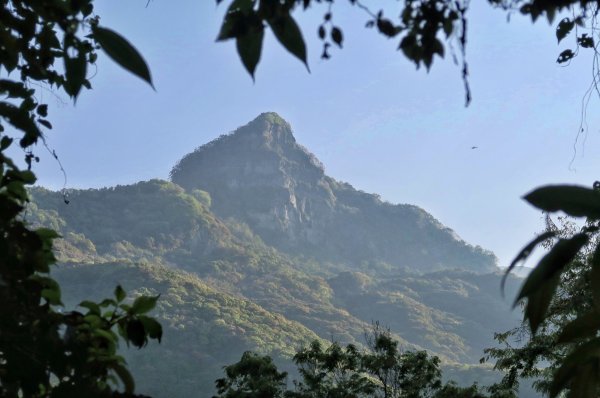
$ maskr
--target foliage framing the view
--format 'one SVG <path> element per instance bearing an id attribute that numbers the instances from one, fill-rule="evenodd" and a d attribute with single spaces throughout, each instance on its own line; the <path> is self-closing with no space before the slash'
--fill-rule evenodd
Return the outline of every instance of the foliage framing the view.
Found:
<path id="1" fill-rule="evenodd" d="M 418 68 L 423 64 L 429 71 L 436 55 L 442 58 L 450 52 L 455 63 L 459 63 L 453 46 L 459 49 L 461 73 L 465 91 L 465 103 L 467 107 L 471 101 L 471 92 L 468 80 L 469 70 L 466 58 L 467 32 L 468 23 L 467 12 L 470 4 L 469 0 L 405 0 L 398 6 L 375 8 L 358 0 L 348 0 L 349 4 L 366 14 L 365 28 L 374 29 L 385 38 L 398 40 L 398 50 Z M 282 1 L 248 0 L 232 0 L 229 4 L 216 41 L 234 39 L 241 62 L 253 79 L 261 56 L 265 30 L 269 28 L 282 46 L 308 68 L 307 48 L 300 27 L 291 14 L 297 9 L 307 10 L 314 5 L 326 5 L 323 20 L 316 32 L 323 44 L 321 59 L 330 59 L 332 45 L 342 49 L 344 41 L 343 28 L 335 24 L 335 6 L 343 2 L 332 0 L 286 0 Z M 556 28 L 556 36 L 559 43 L 574 31 L 574 45 L 560 52 L 556 61 L 560 64 L 567 64 L 583 50 L 591 50 L 595 53 L 592 65 L 592 80 L 590 88 L 586 93 L 586 103 L 596 90 L 600 77 L 597 46 L 599 35 L 596 24 L 599 2 L 590 0 L 565 0 L 555 1 L 533 0 L 487 0 L 491 6 L 511 13 L 518 13 L 530 17 L 533 23 L 540 17 L 546 17 L 549 23 L 553 23 L 557 15 L 567 10 L 569 15 L 560 20 Z M 216 0 L 218 5 L 224 0 Z"/>
<path id="2" fill-rule="evenodd" d="M 585 217 L 586 223 L 580 230 L 570 234 L 563 234 L 558 230 L 550 230 L 542 234 L 525 247 L 509 267 L 508 272 L 518 263 L 527 259 L 537 246 L 545 243 L 550 249 L 524 282 L 515 302 L 515 306 L 523 300 L 525 313 L 531 335 L 527 346 L 526 365 L 514 367 L 510 362 L 519 363 L 519 351 L 513 351 L 507 358 L 506 351 L 488 350 L 488 354 L 501 359 L 498 368 L 511 370 L 511 378 L 516 377 L 517 370 L 521 370 L 520 376 L 536 376 L 536 369 L 531 367 L 539 361 L 545 359 L 551 363 L 553 371 L 547 385 L 540 385 L 552 398 L 558 396 L 565 389 L 568 397 L 596 397 L 600 388 L 599 372 L 600 368 L 600 321 L 600 245 L 598 241 L 600 212 L 600 183 L 596 182 L 593 188 L 566 185 L 540 187 L 524 197 L 532 205 L 546 212 L 562 212 L 573 217 Z M 499 335 L 500 341 L 504 342 L 509 335 Z"/>
<path id="3" fill-rule="evenodd" d="M 122 292 L 116 291 L 117 300 L 100 303 L 116 311 L 103 311 L 86 302 L 87 315 L 75 312 L 64 314 L 54 309 L 60 302 L 59 286 L 46 275 L 54 259 L 50 246 L 56 234 L 49 230 L 30 230 L 18 217 L 27 199 L 25 186 L 36 181 L 30 165 L 38 159 L 31 150 L 33 144 L 44 139 L 42 128 L 51 129 L 47 105 L 37 102 L 32 84 L 65 91 L 72 99 L 91 84 L 86 78 L 88 65 L 96 61 L 95 49 L 101 47 L 113 60 L 151 84 L 150 73 L 144 61 L 130 44 L 116 33 L 99 26 L 90 0 L 72 1 L 15 1 L 3 0 L 1 4 L 0 47 L 0 66 L 10 79 L 0 79 L 0 91 L 8 98 L 0 103 L 1 130 L 0 149 L 0 198 L 2 242 L 1 247 L 3 293 L 23 307 L 5 306 L 2 318 L 2 366 L 7 369 L 0 374 L 7 395 L 48 395 L 51 390 L 59 394 L 61 385 L 71 389 L 74 383 L 84 383 L 92 394 L 109 394 L 111 370 L 125 383 L 128 394 L 133 387 L 119 357 L 114 355 L 112 343 L 117 341 L 112 329 L 118 323 L 126 339 L 137 346 L 143 345 L 147 337 L 160 338 L 159 327 L 146 325 L 142 315 L 150 304 L 139 311 L 120 303 Z M 517 300 L 526 299 L 525 312 L 534 334 L 547 317 L 547 309 L 561 282 L 560 275 L 578 254 L 597 234 L 600 197 L 597 190 L 564 186 L 539 188 L 525 198 L 543 211 L 562 211 L 573 216 L 586 217 L 590 223 L 580 233 L 568 238 L 560 238 L 527 280 Z M 401 37 L 399 49 L 418 66 L 422 64 L 429 68 L 435 54 L 442 56 L 446 50 L 437 34 L 458 38 L 463 55 L 466 41 L 466 6 L 462 2 L 438 0 L 405 0 L 399 23 L 385 18 L 383 12 L 372 12 L 359 2 L 352 0 L 351 4 L 364 10 L 371 16 L 366 26 L 375 28 L 386 37 Z M 307 8 L 313 3 L 325 3 L 331 6 L 333 1 L 290 0 L 281 2 L 234 0 L 227 14 L 219 40 L 235 38 L 244 64 L 252 75 L 259 60 L 265 25 L 269 26 L 283 46 L 306 64 L 306 48 L 299 28 L 290 15 L 296 6 Z M 554 376 L 550 391 L 554 397 L 567 388 L 571 396 L 593 396 L 597 393 L 600 362 L 597 316 L 600 305 L 598 280 L 600 249 L 596 248 L 590 259 L 592 265 L 590 289 L 594 300 L 590 312 L 577 317 L 562 329 L 559 343 L 577 342 L 577 348 L 567 356 Z M 587 19 L 595 18 L 598 1 L 489 0 L 490 4 L 507 9 L 514 9 L 535 19 L 544 14 L 551 22 L 559 10 L 580 7 L 572 18 L 561 19 L 556 32 L 559 41 Z M 100 362 L 100 366 L 89 369 L 75 365 L 78 357 L 68 350 L 60 351 L 63 362 L 56 362 L 48 351 L 52 347 L 42 339 L 24 344 L 19 355 L 6 355 L 31 338 L 49 338 L 52 343 L 70 343 L 70 331 L 82 338 L 74 348 Z M 323 58 L 329 57 L 330 42 L 342 47 L 343 31 L 333 24 L 330 8 L 318 32 L 324 43 Z M 581 47 L 596 50 L 594 36 L 577 33 L 575 50 L 564 50 L 556 61 L 563 63 L 570 61 Z M 20 169 L 6 154 L 15 136 L 16 131 L 24 152 L 27 170 Z M 43 371 L 21 373 L 13 362 L 35 357 L 35 365 Z M 536 245 L 554 236 L 548 234 L 537 239 L 519 255 L 518 260 L 525 259 Z M 463 77 L 466 82 L 467 68 L 463 59 Z M 63 65 L 55 69 L 55 62 L 61 59 Z M 467 87 L 467 104 L 471 97 Z M 13 132 L 3 130 L 11 125 Z"/>
<path id="4" fill-rule="evenodd" d="M 161 340 L 162 328 L 158 322 L 145 314 L 155 306 L 158 297 L 139 296 L 132 302 L 126 302 L 126 292 L 118 285 L 113 297 L 99 302 L 85 301 L 79 304 L 83 311 L 62 312 L 60 285 L 48 275 L 56 260 L 52 251 L 52 242 L 59 235 L 51 229 L 30 229 L 21 216 L 28 199 L 27 187 L 36 181 L 31 165 L 39 160 L 31 148 L 40 141 L 45 145 L 43 129 L 51 129 L 52 125 L 48 119 L 48 105 L 37 101 L 36 88 L 62 91 L 75 100 L 83 88 L 91 88 L 87 75 L 88 66 L 95 63 L 98 49 L 102 49 L 119 64 L 151 84 L 150 73 L 142 57 L 126 40 L 111 30 L 98 25 L 91 0 L 69 1 L 23 1 L 1 0 L 0 5 L 0 92 L 4 97 L 0 104 L 0 295 L 2 303 L 0 311 L 0 395 L 7 397 L 133 396 L 135 386 L 124 360 L 116 351 L 120 335 L 126 342 L 140 348 L 146 345 L 149 339 Z M 6 154 L 16 138 L 24 153 L 26 169 L 22 169 Z M 124 392 L 119 392 L 119 380 Z"/>
<path id="5" fill-rule="evenodd" d="M 552 381 L 552 375 L 557 371 L 565 357 L 580 345 L 580 341 L 560 343 L 562 331 L 573 319 L 584 315 L 589 312 L 592 305 L 592 298 L 590 294 L 590 279 L 592 267 L 589 260 L 595 245 L 590 241 L 565 268 L 560 277 L 561 281 L 556 294 L 552 299 L 548 307 L 546 318 L 539 326 L 536 334 L 532 335 L 527 320 L 518 327 L 502 333 L 496 333 L 496 339 L 501 347 L 487 348 L 481 361 L 496 360 L 494 367 L 505 374 L 501 384 L 506 388 L 518 388 L 521 379 L 532 379 L 538 392 L 548 394 Z M 551 217 L 547 216 L 547 233 L 566 240 L 578 233 L 578 225 L 566 217 L 558 217 L 559 227 Z M 541 244 L 547 249 L 552 246 L 552 242 L 548 240 Z"/>
<path id="6" fill-rule="evenodd" d="M 497 291 L 501 275 L 494 273 L 477 274 L 464 270 L 447 270 L 422 274 L 382 263 L 373 268 L 371 264 L 356 265 L 346 264 L 340 269 L 333 264 L 289 258 L 284 249 L 266 245 L 252 228 L 235 219 L 217 217 L 197 201 L 193 189 L 189 194 L 172 182 L 154 180 L 130 185 L 99 189 L 69 190 L 70 205 L 64 205 L 61 194 L 41 188 L 30 189 L 32 200 L 25 215 L 30 222 L 55 228 L 65 237 L 55 243 L 55 252 L 61 266 L 52 273 L 63 288 L 64 301 L 68 306 L 88 297 L 101 298 L 110 293 L 116 280 L 129 291 L 155 295 L 162 292 L 155 315 L 164 327 L 164 344 L 141 351 L 129 350 L 124 353 L 141 392 L 157 397 L 210 395 L 223 365 L 236 362 L 242 353 L 249 350 L 271 356 L 279 368 L 290 372 L 295 349 L 319 337 L 359 346 L 372 319 L 386 319 L 403 349 L 424 349 L 439 357 L 444 367 L 450 363 L 476 363 L 484 347 L 492 346 L 492 332 L 513 328 L 518 322 L 518 314 L 511 314 Z M 468 385 L 476 379 L 482 386 L 496 382 L 493 373 L 479 366 L 451 365 L 445 374 L 461 385 Z M 518 279 L 511 277 L 506 287 L 510 295 L 516 294 Z M 235 194 L 229 199 L 243 202 L 253 197 Z M 398 220 L 412 226 L 413 220 Z M 214 169 L 214 163 L 205 167 Z"/>

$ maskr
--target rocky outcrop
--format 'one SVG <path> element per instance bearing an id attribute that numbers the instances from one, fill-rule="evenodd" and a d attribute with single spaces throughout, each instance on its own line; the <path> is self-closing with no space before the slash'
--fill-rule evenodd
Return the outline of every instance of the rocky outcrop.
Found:
<path id="1" fill-rule="evenodd" d="M 197 149 L 180 160 L 171 173 L 171 180 L 190 192 L 199 189 L 209 192 L 212 198 L 212 210 L 222 218 L 232 217 L 248 224 L 265 242 L 293 255 L 301 255 L 332 263 L 342 263 L 356 267 L 388 266 L 393 268 L 404 267 L 419 271 L 453 268 L 461 268 L 484 272 L 495 268 L 496 257 L 490 252 L 468 244 L 424 210 L 414 205 L 395 205 L 384 202 L 378 196 L 359 191 L 326 175 L 323 166 L 313 154 L 296 142 L 289 124 L 275 113 L 264 113 L 248 124 Z"/>

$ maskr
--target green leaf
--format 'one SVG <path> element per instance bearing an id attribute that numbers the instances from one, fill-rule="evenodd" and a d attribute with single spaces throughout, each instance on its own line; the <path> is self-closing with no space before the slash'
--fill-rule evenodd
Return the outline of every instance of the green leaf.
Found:
<path id="1" fill-rule="evenodd" d="M 394 37 L 401 31 L 401 28 L 396 26 L 388 19 L 383 18 L 379 17 L 376 22 L 377 27 L 380 33 L 381 33 L 389 38 Z M 406 37 L 411 36 L 415 37 L 413 36 L 415 35 L 409 35 Z"/>
<path id="2" fill-rule="evenodd" d="M 597 392 L 598 392 L 599 383 L 598 376 L 599 372 L 598 365 L 598 361 L 591 361 L 582 366 L 581 366 L 570 384 L 569 398 L 594 398 L 598 396 Z"/>
<path id="3" fill-rule="evenodd" d="M 536 189 L 525 196 L 524 199 L 534 206 L 544 211 L 551 212 L 562 211 L 571 216 L 578 217 L 600 218 L 600 192 L 595 190 L 580 186 L 566 185 L 550 185 Z"/>
<path id="4" fill-rule="evenodd" d="M 552 23 L 556 14 L 556 9 L 552 7 L 548 7 L 544 10 L 546 11 L 546 16 L 549 24 L 553 24 Z"/>
<path id="5" fill-rule="evenodd" d="M 123 289 L 121 285 L 117 285 L 114 292 L 115 297 L 117 301 L 117 302 L 121 302 L 125 299 L 126 295 L 126 293 L 124 289 Z"/>
<path id="6" fill-rule="evenodd" d="M 38 119 L 38 122 L 44 126 L 49 129 L 52 129 L 52 124 L 48 121 L 44 119 Z"/>
<path id="7" fill-rule="evenodd" d="M 31 170 L 23 170 L 18 172 L 18 174 L 23 184 L 30 184 L 28 185 L 34 184 L 37 179 Z"/>
<path id="8" fill-rule="evenodd" d="M 12 138 L 5 136 L 3 136 L 0 140 L 0 151 L 4 151 L 6 149 L 12 144 L 13 140 Z"/>
<path id="9" fill-rule="evenodd" d="M 29 279 L 38 283 L 42 289 L 40 293 L 42 298 L 44 298 L 49 304 L 54 305 L 63 305 L 61 301 L 61 292 L 60 285 L 53 279 L 49 277 L 38 274 L 34 274 L 29 277 Z"/>
<path id="10" fill-rule="evenodd" d="M 544 319 L 549 305 L 555 292 L 560 279 L 560 272 L 566 265 L 572 261 L 579 251 L 589 240 L 589 236 L 585 233 L 580 233 L 569 239 L 561 239 L 555 244 L 548 254 L 543 257 L 524 283 L 514 305 L 524 298 L 528 299 L 525 311 L 525 319 L 529 320 L 530 326 L 533 333 L 536 333 L 537 329 Z"/>
<path id="11" fill-rule="evenodd" d="M 19 110 L 20 109 L 26 112 L 29 112 L 35 109 L 36 107 L 36 103 L 32 97 L 28 97 L 23 100 L 19 106 Z"/>
<path id="12" fill-rule="evenodd" d="M 122 67 L 144 80 L 154 88 L 149 68 L 140 53 L 124 38 L 117 33 L 109 29 L 96 26 L 93 30 L 93 37 L 107 54 L 111 58 Z"/>
<path id="13" fill-rule="evenodd" d="M 581 36 L 577 38 L 577 42 L 581 47 L 586 48 L 593 48 L 594 46 L 594 39 L 586 34 L 582 34 Z"/>
<path id="14" fill-rule="evenodd" d="M 160 344 L 162 336 L 163 333 L 161 324 L 153 318 L 145 316 L 140 316 L 139 319 L 142 323 L 146 332 L 151 339 L 157 339 Z"/>
<path id="15" fill-rule="evenodd" d="M 48 111 L 48 105 L 46 104 L 41 104 L 37 106 L 36 113 L 39 115 L 43 117 L 47 117 Z"/>
<path id="16" fill-rule="evenodd" d="M 100 314 L 94 314 L 90 312 L 86 315 L 83 318 L 86 323 L 93 328 L 101 328 L 103 325 L 103 321 L 105 321 L 101 318 Z"/>
<path id="17" fill-rule="evenodd" d="M 449 19 L 445 19 L 443 23 L 443 29 L 447 40 L 449 38 L 452 33 L 454 29 L 454 22 L 452 19 L 448 18 Z"/>
<path id="18" fill-rule="evenodd" d="M 5 79 L 0 79 L 0 93 L 5 93 L 10 98 L 25 98 L 29 95 L 29 91 L 23 83 Z"/>
<path id="19" fill-rule="evenodd" d="M 135 389 L 135 385 L 134 380 L 130 372 L 122 365 L 117 363 L 112 366 L 113 369 L 123 383 L 125 390 L 125 392 L 129 394 L 133 394 Z"/>
<path id="20" fill-rule="evenodd" d="M 560 239 L 544 257 L 540 261 L 525 281 L 517 298 L 516 302 L 529 295 L 545 282 L 551 279 L 558 273 L 576 256 L 579 251 L 589 240 L 589 236 L 584 233 L 579 233 L 568 239 Z"/>
<path id="21" fill-rule="evenodd" d="M 268 22 L 273 32 L 280 43 L 291 53 L 303 62 L 308 69 L 306 47 L 300 28 L 292 17 L 288 14 L 284 14 L 284 15 L 269 19 Z"/>
<path id="22" fill-rule="evenodd" d="M 126 329 L 127 338 L 136 348 L 142 348 L 147 342 L 146 332 L 143 323 L 138 319 L 131 319 L 127 322 Z"/>
<path id="23" fill-rule="evenodd" d="M 80 307 L 85 308 L 89 310 L 89 314 L 99 315 L 101 314 L 101 310 L 100 306 L 96 303 L 88 300 L 85 300 L 79 304 Z"/>
<path id="24" fill-rule="evenodd" d="M 12 196 L 22 201 L 26 201 L 28 199 L 28 195 L 26 190 L 25 187 L 22 182 L 18 181 L 12 181 L 5 186 L 6 191 Z"/>
<path id="25" fill-rule="evenodd" d="M 50 288 L 45 288 L 47 289 L 42 289 L 41 294 L 42 298 L 44 298 L 49 304 L 54 305 L 62 306 L 61 295 L 60 289 Z"/>
<path id="26" fill-rule="evenodd" d="M 101 302 L 99 303 L 100 307 L 116 306 L 117 304 L 117 302 L 115 300 L 106 298 L 108 299 L 105 299 Z"/>
<path id="27" fill-rule="evenodd" d="M 538 236 L 523 248 L 511 263 L 506 270 L 501 282 L 501 291 L 504 292 L 505 284 L 507 278 L 509 274 L 519 262 L 525 261 L 536 247 L 541 243 L 557 235 L 555 232 L 546 232 Z"/>
<path id="28" fill-rule="evenodd" d="M 161 296 L 159 295 L 155 296 L 141 296 L 135 299 L 131 307 L 130 312 L 134 314 L 143 314 L 148 312 L 152 310 L 155 306 L 158 299 Z"/>
<path id="29" fill-rule="evenodd" d="M 110 344 L 111 344 L 111 348 L 110 351 L 112 351 L 112 348 L 115 348 L 117 340 L 117 337 L 110 331 L 109 331 L 102 329 L 94 329 L 92 332 L 95 336 L 101 338 L 105 340 Z"/>
<path id="30" fill-rule="evenodd" d="M 562 390 L 568 387 L 572 379 L 584 368 L 590 365 L 590 359 L 596 359 L 600 358 L 600 338 L 596 338 L 579 346 L 564 359 L 560 368 L 555 372 L 549 392 L 549 398 L 556 398 Z M 593 382 L 596 380 L 590 380 L 587 382 Z"/>
<path id="31" fill-rule="evenodd" d="M 80 52 L 77 57 L 73 58 L 69 57 L 64 57 L 66 79 L 64 89 L 73 99 L 77 97 L 86 78 L 87 68 L 87 63 L 84 52 Z"/>
<path id="32" fill-rule="evenodd" d="M 547 310 L 551 302 L 560 281 L 559 275 L 556 275 L 555 277 L 543 283 L 533 292 L 527 297 L 527 303 L 524 310 L 524 319 L 528 321 L 531 331 L 535 334 L 542 323 L 544 321 Z"/>
<path id="33" fill-rule="evenodd" d="M 562 52 L 559 55 L 556 62 L 559 63 L 564 63 L 570 61 L 575 55 L 575 54 L 571 49 L 567 49 Z"/>
<path id="34" fill-rule="evenodd" d="M 600 308 L 600 243 L 595 249 L 591 260 L 592 268 L 590 274 L 590 288 L 592 292 L 592 295 L 596 308 Z"/>
<path id="35" fill-rule="evenodd" d="M 19 62 L 19 55 L 21 52 L 20 46 L 17 42 L 16 37 L 11 34 L 11 30 L 7 29 L 0 29 L 0 40 L 3 44 L 4 49 L 3 53 L 3 58 L 2 62 L 9 73 L 14 70 L 17 66 Z"/>
<path id="36" fill-rule="evenodd" d="M 334 26 L 331 31 L 330 35 L 333 42 L 341 48 L 342 48 L 343 36 L 341 29 L 335 26 Z"/>
<path id="37" fill-rule="evenodd" d="M 566 325 L 563 329 L 558 338 L 558 343 L 566 343 L 585 338 L 595 336 L 600 327 L 600 315 L 595 310 L 586 314 L 580 316 Z"/>
<path id="38" fill-rule="evenodd" d="M 237 51 L 244 66 L 254 80 L 256 67 L 261 57 L 262 46 L 264 35 L 264 29 L 261 23 L 258 28 L 251 29 L 244 35 L 237 37 L 236 41 Z"/>
<path id="39" fill-rule="evenodd" d="M 441 41 L 436 38 L 434 38 L 431 45 L 432 51 L 433 54 L 437 54 L 442 58 L 444 58 L 445 54 L 445 50 L 443 45 Z"/>
<path id="40" fill-rule="evenodd" d="M 324 26 L 322 25 L 320 25 L 318 29 L 318 37 L 322 40 L 324 40 L 326 35 L 326 31 Z"/>
<path id="41" fill-rule="evenodd" d="M 229 7 L 226 13 L 217 38 L 217 42 L 239 37 L 241 31 L 246 29 L 240 29 L 240 25 L 245 25 L 245 23 L 249 18 L 249 14 L 254 14 L 252 10 L 254 4 L 254 0 L 234 0 Z"/>
<path id="42" fill-rule="evenodd" d="M 574 28 L 575 22 L 570 20 L 569 18 L 563 18 L 565 19 L 561 20 L 557 27 L 556 31 L 556 35 L 558 42 L 558 43 L 568 35 L 572 30 Z"/>

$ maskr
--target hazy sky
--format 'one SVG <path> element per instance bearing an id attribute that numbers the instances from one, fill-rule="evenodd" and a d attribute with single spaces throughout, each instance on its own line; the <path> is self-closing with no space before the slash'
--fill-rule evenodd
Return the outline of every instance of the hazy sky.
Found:
<path id="1" fill-rule="evenodd" d="M 300 18 L 309 47 L 310 74 L 268 35 L 254 84 L 238 60 L 233 43 L 214 43 L 225 7 L 203 0 L 170 2 L 163 0 L 132 0 L 125 2 L 96 2 L 102 24 L 123 33 L 142 52 L 151 68 L 157 92 L 101 56 L 91 91 L 82 93 L 76 106 L 48 92 L 41 94 L 49 102 L 53 129 L 47 142 L 57 152 L 67 172 L 69 188 L 109 186 L 153 178 L 165 178 L 176 161 L 196 147 L 253 119 L 263 111 L 275 111 L 291 123 L 298 141 L 310 149 L 323 162 L 329 175 L 394 203 L 411 203 L 421 206 L 468 241 L 495 251 L 504 266 L 543 225 L 540 214 L 519 198 L 529 190 L 545 183 L 593 183 L 600 165 L 600 122 L 597 99 L 590 102 L 587 141 L 580 140 L 575 160 L 570 168 L 580 119 L 581 100 L 591 80 L 590 58 L 577 59 L 567 68 L 559 67 L 554 60 L 566 44 L 557 45 L 553 30 L 545 21 L 534 24 L 516 14 L 508 24 L 504 12 L 492 9 L 483 1 L 471 2 L 468 53 L 474 102 L 466 109 L 459 69 L 449 60 L 436 62 L 431 72 L 418 71 L 395 50 L 398 42 L 386 40 L 374 31 L 363 28 L 368 16 L 343 1 L 334 10 L 334 21 L 345 30 L 344 50 L 333 52 L 333 59 L 322 62 L 316 30 L 324 9 L 319 6 Z M 54 161 L 46 155 L 37 170 L 41 185 L 61 189 L 64 179 Z"/>

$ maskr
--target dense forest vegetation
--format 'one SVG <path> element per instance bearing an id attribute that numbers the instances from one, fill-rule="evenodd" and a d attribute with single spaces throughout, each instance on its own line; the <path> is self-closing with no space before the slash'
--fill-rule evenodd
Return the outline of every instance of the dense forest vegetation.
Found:
<path id="1" fill-rule="evenodd" d="M 214 328 L 218 338 L 238 333 L 257 346 L 264 342 L 288 355 L 292 354 L 268 326 L 277 326 L 283 341 L 298 342 L 336 330 L 340 340 L 353 340 L 366 321 L 342 306 L 347 299 L 333 287 L 345 278 L 366 288 L 365 297 L 380 303 L 378 292 L 390 287 L 383 299 L 418 312 L 411 317 L 424 346 L 443 340 L 437 349 L 447 348 L 460 331 L 458 319 L 446 320 L 449 300 L 431 301 L 421 308 L 413 301 L 421 295 L 412 288 L 429 282 L 414 282 L 415 276 L 392 278 L 421 259 L 414 256 L 395 270 L 394 254 L 383 251 L 374 266 L 361 258 L 362 268 L 343 269 L 343 256 L 333 256 L 329 247 L 314 258 L 301 258 L 295 244 L 312 239 L 298 239 L 291 218 L 280 218 L 286 231 L 281 242 L 261 226 L 261 209 L 251 205 L 249 211 L 231 221 L 223 217 L 222 197 L 213 197 L 210 189 L 160 182 L 142 183 L 128 189 L 158 221 L 123 211 L 128 205 L 116 189 L 72 193 L 72 197 L 39 189 L 33 191 L 33 205 L 26 187 L 35 183 L 33 144 L 45 142 L 45 131 L 52 129 L 47 107 L 36 94 L 38 86 L 63 92 L 74 100 L 91 85 L 86 70 L 95 63 L 99 49 L 128 70 L 152 85 L 150 70 L 137 50 L 119 34 L 101 25 L 90 1 L 1 1 L 0 48 L 0 91 L 5 97 L 0 103 L 0 294 L 3 304 L 0 316 L 0 393 L 6 397 L 134 396 L 135 384 L 124 359 L 117 351 L 119 340 L 138 348 L 163 339 L 163 327 L 147 313 L 156 307 L 163 288 L 171 293 L 171 301 L 185 306 L 160 313 L 170 328 L 185 332 Z M 600 384 L 599 370 L 600 247 L 597 241 L 600 213 L 600 183 L 592 188 L 575 186 L 547 186 L 534 190 L 524 198 L 538 209 L 587 219 L 587 224 L 575 231 L 550 229 L 526 246 L 511 267 L 528 257 L 535 246 L 546 244 L 549 250 L 518 292 L 516 304 L 523 302 L 526 323 L 520 329 L 497 335 L 507 348 L 487 351 L 499 370 L 508 370 L 507 377 L 489 393 L 511 391 L 520 377 L 542 377 L 537 385 L 552 398 L 565 391 L 570 397 L 597 397 Z M 398 22 L 355 1 L 349 2 L 371 16 L 367 25 L 388 38 L 398 38 L 400 51 L 412 62 L 430 69 L 435 55 L 445 55 L 444 36 L 459 47 L 467 105 L 471 100 L 465 56 L 467 1 L 404 1 Z M 289 0 L 280 2 L 237 0 L 230 3 L 218 40 L 236 39 L 239 58 L 252 76 L 259 61 L 264 31 L 268 27 L 287 50 L 306 64 L 306 45 L 291 12 L 330 2 Z M 364 378 L 378 376 L 364 352 L 335 343 L 324 349 L 317 342 L 294 355 L 303 378 L 296 386 L 297 394 L 322 395 L 321 386 L 336 392 L 342 380 L 342 396 L 356 388 L 356 394 L 389 394 Z M 598 1 L 489 0 L 489 4 L 536 19 L 544 15 L 551 23 L 559 11 L 571 11 L 556 27 L 559 42 L 573 32 L 576 48 L 562 51 L 556 62 L 567 63 L 582 50 L 596 51 Z M 407 378 L 413 383 L 421 375 L 427 379 L 408 397 L 429 394 L 478 394 L 476 387 L 464 389 L 440 382 L 436 358 L 411 349 L 399 353 L 398 372 L 415 359 L 424 373 Z M 123 290 L 117 279 L 98 301 L 85 300 L 72 310 L 79 298 L 74 290 L 71 303 L 61 290 L 77 289 L 78 284 L 65 282 L 74 275 L 97 272 L 124 272 L 116 278 L 128 281 L 128 272 L 147 278 Z M 226 378 L 217 381 L 218 393 L 233 397 L 259 393 L 262 382 L 253 391 L 238 390 L 238 376 L 247 361 L 266 367 L 273 397 L 283 392 L 282 373 L 272 367 L 268 357 L 245 353 L 241 362 L 226 368 Z M 453 243 L 432 246 L 420 266 L 425 271 L 448 272 L 467 259 L 458 257 L 444 267 L 444 254 L 456 251 L 480 257 L 487 254 L 455 238 Z M 398 207 L 417 219 L 423 236 L 451 243 L 451 231 L 441 229 L 421 210 Z M 342 46 L 343 31 L 333 23 L 330 9 L 317 33 L 323 41 L 323 58 L 329 58 L 331 44 Z M 323 188 L 341 199 L 350 190 L 351 202 L 343 201 L 340 213 L 354 207 L 350 203 L 373 198 L 355 192 L 326 179 Z M 117 206 L 89 208 L 94 224 L 86 214 L 88 208 L 76 209 L 77 195 L 84 201 L 122 200 Z M 288 192 L 268 192 L 266 198 L 284 199 L 304 210 L 306 203 L 328 205 L 328 201 L 296 202 Z M 457 283 L 449 275 L 450 293 L 464 296 L 469 290 L 460 270 Z M 139 190 L 165 191 L 169 199 L 157 206 Z M 24 167 L 14 163 L 7 152 L 18 145 L 24 152 Z M 162 356 L 151 362 L 130 360 L 133 369 L 143 375 L 144 366 L 165 362 Z M 448 361 L 470 357 L 470 353 L 453 348 L 443 353 Z M 333 366 L 349 379 L 326 373 L 333 354 L 344 366 Z M 322 382 L 316 383 L 307 369 L 326 368 Z M 56 275 L 64 280 L 60 285 L 49 272 L 58 259 L 63 263 Z M 528 335 L 523 346 L 512 346 L 509 337 Z M 78 287 L 90 295 L 89 281 L 107 278 L 96 275 Z M 188 304 L 200 312 L 177 316 Z M 311 273 L 301 265 L 306 263 L 314 270 L 325 264 L 323 273 Z M 594 88 L 599 72 L 595 63 L 592 70 Z M 75 210 L 59 210 L 61 200 Z M 224 339 L 216 342 L 243 349 Z M 348 225 L 333 223 L 338 228 L 346 232 Z M 426 328 L 431 321 L 446 325 Z M 298 159 L 284 157 L 292 167 Z M 112 220 L 100 211 L 115 212 Z M 165 275 L 178 283 L 167 285 Z M 460 319 L 477 322 L 464 313 Z M 200 357 L 212 352 L 206 346 Z M 396 347 L 391 336 L 386 345 Z M 473 283 L 475 293 L 483 291 Z M 134 292 L 128 300 L 126 290 Z M 378 203 L 379 209 L 391 207 Z"/>
<path id="2" fill-rule="evenodd" d="M 454 266 L 462 260 L 449 257 L 432 271 L 427 267 L 400 265 L 383 261 L 361 262 L 334 261 L 335 256 L 322 261 L 320 254 L 297 256 L 298 248 L 284 243 L 279 247 L 270 246 L 247 224 L 221 210 L 221 217 L 213 214 L 213 196 L 194 187 L 187 191 L 172 182 L 152 180 L 131 185 L 100 189 L 70 190 L 66 205 L 62 193 L 34 187 L 30 192 L 32 199 L 24 215 L 29 225 L 54 227 L 63 237 L 55 242 L 56 255 L 61 265 L 53 274 L 61 283 L 65 302 L 73 306 L 94 292 L 93 297 L 103 297 L 117 283 L 135 294 L 161 294 L 155 313 L 165 329 L 162 345 L 137 352 L 129 351 L 126 356 L 138 381 L 139 391 L 157 396 L 168 396 L 164 382 L 166 373 L 173 378 L 168 388 L 179 396 L 201 389 L 208 395 L 223 366 L 237 361 L 241 353 L 249 350 L 272 357 L 284 370 L 294 374 L 293 357 L 298 349 L 317 339 L 325 347 L 331 339 L 342 345 L 351 344 L 361 349 L 365 346 L 364 334 L 376 319 L 391 327 L 393 339 L 405 349 L 416 350 L 427 349 L 439 356 L 442 365 L 453 378 L 469 385 L 476 379 L 489 385 L 500 378 L 477 364 L 484 349 L 493 345 L 493 332 L 516 327 L 519 315 L 510 313 L 509 306 L 499 295 L 500 273 L 485 266 L 477 273 L 471 263 L 461 269 Z M 391 208 L 398 224 L 417 227 L 432 218 L 426 212 L 419 222 L 366 193 L 357 193 L 365 199 L 353 203 L 352 215 L 372 212 L 373 203 L 384 212 Z M 441 238 L 464 251 L 473 249 L 436 221 L 424 225 L 440 232 Z M 232 135 L 263 134 L 270 130 L 259 123 L 253 123 L 254 129 L 241 128 Z M 233 148 L 235 162 L 253 162 L 253 149 L 246 146 L 249 158 L 238 148 Z M 511 277 L 507 289 L 508 294 L 515 295 L 519 280 Z M 259 182 L 244 165 L 246 183 Z M 310 198 L 305 200 L 301 192 L 294 191 L 295 198 L 310 205 Z M 277 209 L 282 201 L 270 201 L 262 204 Z M 297 176 L 293 171 L 285 177 L 295 184 Z M 222 207 L 237 210 L 222 197 Z M 361 224 L 354 221 L 347 228 L 361 229 Z M 231 201 L 244 200 L 244 196 L 231 195 Z M 165 359 L 160 361 L 146 360 L 154 356 Z M 422 247 L 423 242 L 416 240 L 413 247 Z M 175 373 L 170 371 L 174 363 L 179 364 Z M 222 179 L 222 188 L 228 186 L 228 179 Z M 405 243 L 404 251 L 415 250 Z M 223 149 L 210 143 L 207 148 Z M 347 192 L 355 189 L 344 183 Z M 227 165 L 226 158 L 219 156 L 220 161 Z M 304 189 L 310 191 L 305 178 Z M 273 151 L 282 152 L 276 145 Z"/>

